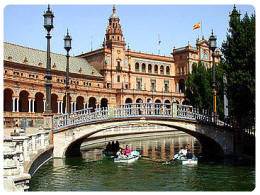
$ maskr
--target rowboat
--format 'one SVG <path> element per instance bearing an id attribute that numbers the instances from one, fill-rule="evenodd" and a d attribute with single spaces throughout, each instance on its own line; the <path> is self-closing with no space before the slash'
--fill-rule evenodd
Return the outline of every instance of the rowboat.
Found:
<path id="1" fill-rule="evenodd" d="M 178 162 L 182 163 L 182 165 L 197 165 L 198 163 L 198 159 L 194 154 L 193 157 L 190 159 L 185 158 L 187 157 L 182 157 L 178 154 L 177 153 L 174 157 L 177 161 Z"/>
<path id="2" fill-rule="evenodd" d="M 126 156 L 120 156 L 116 158 L 114 158 L 114 162 L 117 163 L 130 163 L 134 162 L 139 159 L 140 156 L 138 151 L 132 151 L 130 155 L 128 157 Z"/>
<path id="3" fill-rule="evenodd" d="M 184 165 L 197 165 L 198 163 L 197 157 L 195 160 L 195 158 L 193 159 L 186 159 L 180 160 L 183 166 Z"/>
<path id="4" fill-rule="evenodd" d="M 104 150 L 102 151 L 103 157 L 108 158 L 112 158 L 116 157 L 116 151 L 108 151 Z"/>

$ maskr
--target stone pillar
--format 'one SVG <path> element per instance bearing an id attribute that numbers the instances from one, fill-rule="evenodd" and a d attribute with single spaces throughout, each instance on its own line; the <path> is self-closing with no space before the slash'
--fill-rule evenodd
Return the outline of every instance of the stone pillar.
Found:
<path id="1" fill-rule="evenodd" d="M 76 106 L 76 102 L 74 102 L 74 111 L 77 111 Z"/>
<path id="2" fill-rule="evenodd" d="M 27 100 L 29 101 L 29 113 L 31 113 L 31 101 L 32 99 Z"/>
<path id="3" fill-rule="evenodd" d="M 58 114 L 60 114 L 60 101 L 56 102 L 58 103 Z"/>
<path id="4" fill-rule="evenodd" d="M 12 112 L 15 112 L 16 110 L 15 106 L 16 104 L 16 98 L 14 97 L 12 98 L 13 102 L 13 108 Z"/>
<path id="5" fill-rule="evenodd" d="M 86 103 L 83 103 L 83 106 L 85 110 L 86 108 Z"/>
<path id="6" fill-rule="evenodd" d="M 71 102 L 71 113 L 73 113 L 73 111 L 74 105 L 73 107 L 74 102 Z"/>
<path id="7" fill-rule="evenodd" d="M 43 100 L 44 104 L 44 113 L 46 109 L 46 100 Z"/>
<path id="8" fill-rule="evenodd" d="M 35 113 L 35 105 L 34 107 L 35 103 L 35 99 L 32 99 L 32 112 Z"/>
<path id="9" fill-rule="evenodd" d="M 17 110 L 16 108 L 17 112 L 20 112 L 19 107 L 19 98 L 17 98 Z"/>
<path id="10" fill-rule="evenodd" d="M 33 135 L 31 137 L 32 148 L 32 152 L 35 153 L 36 153 L 36 137 L 37 136 Z"/>
<path id="11" fill-rule="evenodd" d="M 44 143 L 45 139 L 45 133 L 41 133 L 40 140 L 42 150 L 44 147 L 45 149 L 45 141 Z"/>
<path id="12" fill-rule="evenodd" d="M 177 103 L 175 100 L 172 104 L 172 117 L 177 117 Z"/>
<path id="13" fill-rule="evenodd" d="M 30 160 L 28 152 L 28 138 L 26 138 L 25 140 L 24 138 L 23 147 L 24 159 L 25 161 L 29 161 Z"/>
<path id="14" fill-rule="evenodd" d="M 53 128 L 53 114 L 49 113 L 51 114 L 47 113 L 44 113 L 43 116 L 43 127 L 45 130 L 49 130 Z"/>
<path id="15" fill-rule="evenodd" d="M 63 115 L 63 102 L 61 102 L 61 112 Z"/>

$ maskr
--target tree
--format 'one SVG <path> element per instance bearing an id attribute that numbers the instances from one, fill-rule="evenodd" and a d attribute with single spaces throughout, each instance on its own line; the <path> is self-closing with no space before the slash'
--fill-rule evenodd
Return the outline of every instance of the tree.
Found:
<path id="1" fill-rule="evenodd" d="M 212 77 L 212 68 L 208 68 L 207 70 L 200 60 L 198 64 L 199 65 L 193 64 L 192 74 L 189 74 L 187 79 L 186 82 L 186 96 L 189 100 L 192 106 L 197 108 L 209 110 L 213 111 L 213 104 Z M 224 114 L 223 113 L 223 93 L 224 95 L 223 88 L 223 70 L 221 62 L 220 64 L 216 64 L 216 78 L 217 100 L 217 115 L 218 113 L 220 119 L 223 119 Z"/>
<path id="2" fill-rule="evenodd" d="M 227 95 L 229 102 L 229 113 L 235 118 L 238 125 L 242 128 L 251 126 L 255 121 L 255 17 L 254 13 L 250 18 L 247 13 L 241 21 L 240 17 L 240 13 L 237 11 L 235 5 L 230 17 L 229 28 L 227 36 L 227 40 L 223 42 L 221 50 L 224 56 L 224 61 L 223 68 L 227 76 Z"/>

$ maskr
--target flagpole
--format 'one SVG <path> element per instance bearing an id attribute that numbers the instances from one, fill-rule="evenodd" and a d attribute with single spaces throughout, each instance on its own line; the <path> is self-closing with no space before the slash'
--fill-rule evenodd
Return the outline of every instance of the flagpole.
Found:
<path id="1" fill-rule="evenodd" d="M 202 19 L 201 22 L 201 38 L 203 36 L 202 23 Z"/>

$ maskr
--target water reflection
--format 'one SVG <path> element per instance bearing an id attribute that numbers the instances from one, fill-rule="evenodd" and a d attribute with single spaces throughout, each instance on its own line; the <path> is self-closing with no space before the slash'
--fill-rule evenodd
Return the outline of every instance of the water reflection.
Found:
<path id="1" fill-rule="evenodd" d="M 124 148 L 128 144 L 132 150 L 138 150 L 143 157 L 148 157 L 147 160 L 158 161 L 166 161 L 172 158 L 174 154 L 178 153 L 179 150 L 186 145 L 191 149 L 193 154 L 197 155 L 201 153 L 201 145 L 197 139 L 187 134 L 175 132 L 167 135 L 159 136 L 142 138 L 138 138 L 123 140 L 119 140 L 120 144 L 120 147 Z M 105 148 L 107 142 L 103 142 L 105 143 L 92 144 L 81 149 L 82 154 L 82 158 L 86 161 L 97 161 L 103 159 L 102 152 L 103 148 Z"/>
<path id="2" fill-rule="evenodd" d="M 141 158 L 134 163 L 127 164 L 125 163 L 115 163 L 109 159 L 103 159 L 102 155 L 102 151 L 106 143 L 93 144 L 83 148 L 82 149 L 83 158 L 78 157 L 62 159 L 52 159 L 43 165 L 36 173 L 30 181 L 30 191 L 246 191 L 253 190 L 255 186 L 255 171 L 254 167 L 248 167 L 236 166 L 214 163 L 201 162 L 196 166 L 191 167 L 187 166 L 183 166 L 179 163 L 166 163 L 157 161 L 167 161 L 187 143 L 196 156 L 201 152 L 201 147 L 199 142 L 194 138 L 186 134 L 182 135 L 173 134 L 170 134 L 159 137 L 150 137 L 127 140 L 119 140 L 121 148 L 128 144 L 133 150 L 137 150 L 144 156 L 148 158 Z"/>

